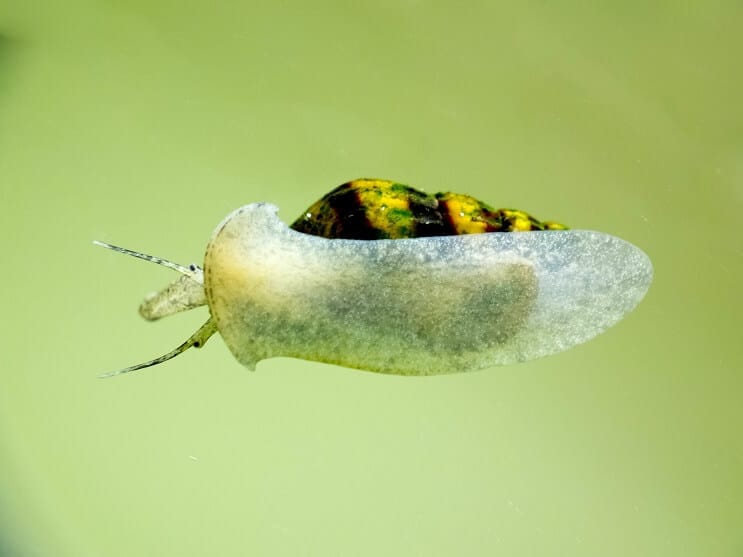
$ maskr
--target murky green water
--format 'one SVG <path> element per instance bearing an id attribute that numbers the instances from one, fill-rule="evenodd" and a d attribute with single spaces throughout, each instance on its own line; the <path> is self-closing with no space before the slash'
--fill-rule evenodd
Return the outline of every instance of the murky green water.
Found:
<path id="1" fill-rule="evenodd" d="M 2 189 L 3 302 L 0 407 L 0 554 L 25 556 L 238 555 L 743 555 L 743 351 L 741 347 L 743 244 L 738 221 L 743 210 L 742 18 L 738 2 L 686 6 L 615 3 L 611 5 L 382 2 L 366 5 L 286 3 L 42 2 L 0 3 L 0 182 Z M 186 262 L 199 260 L 212 229 L 227 212 L 248 201 L 271 200 L 288 221 L 328 189 L 359 175 L 391 178 L 434 191 L 453 188 L 500 206 L 514 206 L 582 228 L 603 230 L 639 244 L 653 259 L 657 276 L 647 298 L 631 316 L 593 342 L 552 358 L 469 374 L 428 378 L 399 378 L 286 359 L 266 360 L 253 375 L 236 363 L 220 340 L 158 368 L 103 382 L 96 374 L 147 359 L 174 347 L 205 319 L 203 311 L 152 324 L 141 321 L 135 310 L 142 296 L 173 279 L 165 270 L 112 255 L 90 245 L 94 237 Z"/>

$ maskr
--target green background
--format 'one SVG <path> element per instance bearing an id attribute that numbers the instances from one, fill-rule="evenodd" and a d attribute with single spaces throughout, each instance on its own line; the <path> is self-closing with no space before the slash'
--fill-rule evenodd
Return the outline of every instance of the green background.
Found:
<path id="1" fill-rule="evenodd" d="M 740 2 L 377 2 L 33 1 L 7 0 L 0 4 L 0 145 L 2 288 L 0 415 L 0 554 L 16 556 L 576 555 L 743 555 L 743 294 L 743 206 L 742 14 Z M 450 189 L 559 221 L 620 236 L 645 249 L 655 264 L 656 278 L 646 299 L 633 314 L 598 339 L 563 354 L 521 365 L 429 379 L 383 376 L 297 360 L 265 360 L 252 375 L 239 366 L 219 339 L 158 368 L 107 381 L 95 375 L 160 355 L 187 337 L 206 318 L 204 309 L 150 325 L 135 313 L 142 296 L 174 279 L 171 272 L 92 247 L 95 238 L 184 262 L 199 261 L 212 229 L 230 210 L 251 201 L 272 201 L 288 221 L 336 184 L 361 176 L 390 178 L 433 191 Z"/>

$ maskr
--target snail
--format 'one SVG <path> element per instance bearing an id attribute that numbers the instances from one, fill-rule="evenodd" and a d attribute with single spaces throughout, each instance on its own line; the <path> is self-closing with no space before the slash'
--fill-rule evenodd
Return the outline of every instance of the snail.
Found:
<path id="1" fill-rule="evenodd" d="M 653 268 L 648 256 L 633 244 L 601 232 L 569 229 L 560 223 L 539 220 L 523 211 L 493 208 L 469 196 L 447 192 L 431 195 L 399 183 L 375 179 L 358 179 L 339 186 L 310 207 L 289 226 L 279 219 L 277 207 L 266 202 L 248 204 L 232 212 L 217 226 L 206 248 L 203 267 L 184 265 L 98 241 L 98 245 L 171 268 L 182 275 L 163 290 L 147 297 L 139 308 L 144 319 L 153 320 L 206 304 L 211 316 L 189 339 L 172 351 L 156 359 L 103 375 L 118 375 L 162 363 L 193 347 L 201 347 L 217 331 L 237 360 L 252 371 L 261 359 L 285 356 L 390 374 L 425 375 L 459 372 L 525 361 L 563 351 L 593 338 L 623 318 L 642 300 L 652 280 Z"/>

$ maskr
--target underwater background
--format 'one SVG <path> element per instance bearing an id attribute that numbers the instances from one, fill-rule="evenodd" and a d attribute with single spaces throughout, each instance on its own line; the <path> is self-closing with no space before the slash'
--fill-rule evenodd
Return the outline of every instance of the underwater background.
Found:
<path id="1" fill-rule="evenodd" d="M 640 555 L 743 556 L 743 293 L 743 131 L 742 14 L 740 2 L 473 2 L 225 2 L 142 0 L 6 0 L 0 4 L 0 156 L 2 283 L 0 418 L 0 556 L 256 555 L 261 556 Z M 181 342 L 207 318 L 205 308 L 149 324 L 136 314 L 141 298 L 175 278 L 168 270 L 94 248 L 91 239 L 104 240 L 185 263 L 200 261 L 213 228 L 232 209 L 252 201 L 271 201 L 288 223 L 320 196 L 342 182 L 362 176 L 389 178 L 428 190 L 466 192 L 494 206 L 523 208 L 537 217 L 617 235 L 645 249 L 655 264 L 655 280 L 640 307 L 605 334 L 568 352 L 524 364 L 446 376 L 411 378 L 381 375 L 286 358 L 263 361 L 252 374 L 235 361 L 220 339 L 156 368 L 100 381 L 96 375 L 161 355 Z"/>

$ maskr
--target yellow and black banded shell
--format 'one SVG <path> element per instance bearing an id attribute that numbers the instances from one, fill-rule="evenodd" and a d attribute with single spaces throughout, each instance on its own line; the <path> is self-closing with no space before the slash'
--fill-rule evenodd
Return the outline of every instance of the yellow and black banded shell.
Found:
<path id="1" fill-rule="evenodd" d="M 377 179 L 357 179 L 338 186 L 306 210 L 290 227 L 296 231 L 327 238 L 358 239 L 363 240 L 394 239 L 496 232 L 508 232 L 542 230 L 565 230 L 566 226 L 552 221 L 540 221 L 524 211 L 509 209 L 495 209 L 471 196 L 449 192 L 429 194 L 400 183 Z"/>

